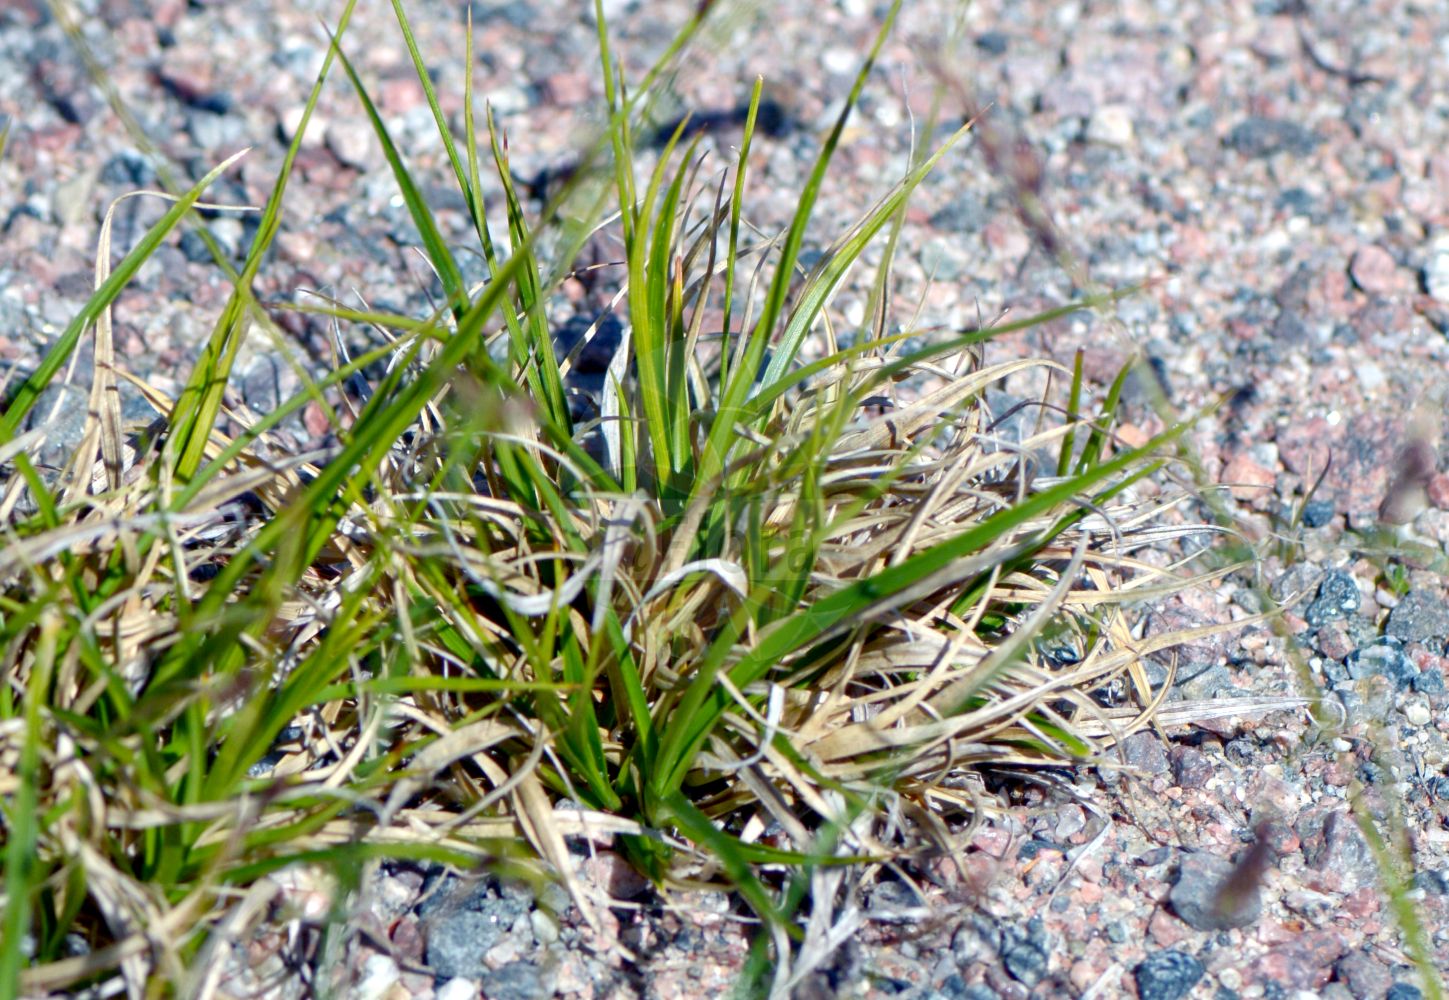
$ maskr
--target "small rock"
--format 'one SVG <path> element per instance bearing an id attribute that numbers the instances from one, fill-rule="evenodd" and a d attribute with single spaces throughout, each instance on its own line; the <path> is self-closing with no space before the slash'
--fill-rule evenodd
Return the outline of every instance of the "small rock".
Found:
<path id="1" fill-rule="evenodd" d="M 1302 843 L 1301 849 L 1307 865 L 1327 877 L 1322 889 L 1350 893 L 1364 885 L 1375 884 L 1377 869 L 1369 848 L 1350 813 L 1342 806 L 1324 806 L 1307 810 L 1294 827 Z"/>
<path id="2" fill-rule="evenodd" d="M 89 167 L 80 171 L 56 186 L 52 196 L 52 211 L 57 221 L 63 226 L 75 225 L 85 219 L 95 207 L 92 202 L 92 197 L 100 171 Z"/>
<path id="3" fill-rule="evenodd" d="M 295 105 L 281 111 L 278 117 L 278 129 L 282 140 L 288 143 L 292 142 L 301 124 L 305 110 L 305 105 Z M 323 143 L 327 125 L 326 118 L 314 113 L 307 123 L 307 129 L 302 140 L 302 148 L 319 148 Z"/>
<path id="4" fill-rule="evenodd" d="M 1308 931 L 1300 934 L 1271 950 L 1254 961 L 1251 967 L 1253 976 L 1263 980 L 1271 980 L 1287 990 L 1305 990 L 1321 988 L 1331 975 L 1332 966 L 1345 950 L 1345 938 L 1341 931 L 1335 929 Z"/>
<path id="5" fill-rule="evenodd" d="M 474 981 L 464 978 L 452 978 L 438 987 L 434 995 L 435 1000 L 475 1000 L 479 996 L 478 987 Z"/>
<path id="6" fill-rule="evenodd" d="M 1348 953 L 1335 964 L 1336 978 L 1348 985 L 1351 993 L 1356 997 L 1383 996 L 1393 983 L 1389 969 L 1364 949 Z"/>
<path id="7" fill-rule="evenodd" d="M 1120 104 L 1109 104 L 1097 107 L 1090 117 L 1085 134 L 1086 141 L 1108 146 L 1123 147 L 1131 145 L 1135 139 L 1135 131 L 1130 108 Z"/>
<path id="8" fill-rule="evenodd" d="M 1449 473 L 1438 473 L 1431 477 L 1427 486 L 1427 496 L 1429 500 L 1438 510 L 1449 510 Z"/>
<path id="9" fill-rule="evenodd" d="M 482 982 L 483 993 L 490 1000 L 545 1000 L 553 994 L 553 989 L 545 982 L 540 970 L 533 963 L 515 960 L 484 976 Z"/>
<path id="10" fill-rule="evenodd" d="M 1134 969 L 1139 1000 L 1179 1000 L 1187 995 L 1204 974 L 1205 970 L 1201 962 L 1193 956 L 1177 950 L 1163 950 L 1152 953 Z"/>
<path id="11" fill-rule="evenodd" d="M 1262 905 L 1256 885 L 1238 897 L 1223 892 L 1235 866 L 1228 860 L 1205 853 L 1192 853 L 1183 856 L 1177 880 L 1169 894 L 1169 900 L 1175 913 L 1187 924 L 1197 930 L 1223 930 L 1246 926 L 1256 921 L 1261 913 Z"/>
<path id="12" fill-rule="evenodd" d="M 626 860 L 616 852 L 602 850 L 597 852 L 584 863 L 584 871 L 591 882 L 602 888 L 611 896 L 617 899 L 633 899 L 649 889 L 649 882 Z"/>
<path id="13" fill-rule="evenodd" d="M 1430 639 L 1449 637 L 1449 608 L 1442 599 L 1431 593 L 1421 590 L 1411 590 L 1390 613 L 1385 631 L 1387 635 L 1408 642 L 1424 642 Z"/>
<path id="14" fill-rule="evenodd" d="M 1349 264 L 1349 273 L 1355 284 L 1363 291 L 1371 294 L 1384 295 L 1402 294 L 1410 291 L 1407 275 L 1400 271 L 1394 258 L 1384 249 L 1375 245 L 1367 245 L 1354 252 Z"/>
<path id="15" fill-rule="evenodd" d="M 1274 579 L 1269 588 L 1270 596 L 1287 610 L 1302 607 L 1316 596 L 1318 586 L 1321 581 L 1320 570 L 1311 563 L 1303 562 L 1294 564 Z"/>
<path id="16" fill-rule="evenodd" d="M 325 142 L 327 147 L 341 164 L 360 171 L 374 166 L 374 152 L 377 148 L 370 124 L 352 120 L 330 122 L 325 129 Z"/>
<path id="17" fill-rule="evenodd" d="M 469 910 L 459 910 L 431 919 L 426 926 L 426 956 L 428 964 L 438 976 L 446 978 L 459 977 L 478 979 L 488 972 L 485 955 L 501 938 L 504 930 L 492 915 Z"/>
<path id="18" fill-rule="evenodd" d="M 1249 501 L 1266 498 L 1271 492 L 1276 479 L 1273 472 L 1254 461 L 1247 453 L 1241 453 L 1236 456 L 1224 467 L 1220 476 L 1220 482 L 1229 487 L 1234 498 L 1241 501 Z"/>
<path id="19" fill-rule="evenodd" d="M 1344 664 L 1350 677 L 1356 680 L 1375 676 L 1385 678 L 1400 689 L 1409 687 L 1419 674 L 1418 668 L 1404 653 L 1398 639 L 1385 637 L 1372 644 L 1356 650 L 1345 658 Z"/>
<path id="20" fill-rule="evenodd" d="M 1437 669 L 1423 669 L 1412 679 L 1411 686 L 1416 693 L 1425 694 L 1442 694 L 1446 687 L 1443 673 Z"/>
<path id="21" fill-rule="evenodd" d="M 1182 788 L 1197 788 L 1204 787 L 1214 774 L 1214 767 L 1206 755 L 1195 748 L 1184 745 L 1175 745 L 1170 755 L 1173 777 L 1178 786 Z"/>
<path id="22" fill-rule="evenodd" d="M 1013 978 L 1029 987 L 1033 987 L 1045 977 L 1048 967 L 1048 959 L 1046 953 L 1034 944 L 1027 942 L 1023 942 L 1009 949 L 1002 957 L 1004 966 Z"/>
<path id="23" fill-rule="evenodd" d="M 1005 53 L 1009 45 L 1009 36 L 999 31 L 989 30 L 984 32 L 975 39 L 975 46 L 988 55 L 1001 55 Z"/>
<path id="24" fill-rule="evenodd" d="M 1171 769 L 1167 754 L 1159 737 L 1152 730 L 1142 730 L 1127 737 L 1123 742 L 1123 756 L 1128 765 L 1154 775 L 1169 773 Z"/>
<path id="25" fill-rule="evenodd" d="M 1315 636 L 1315 646 L 1321 654 L 1331 660 L 1340 660 L 1352 653 L 1355 647 L 1349 632 L 1342 622 L 1331 622 L 1319 629 Z"/>
<path id="26" fill-rule="evenodd" d="M 1330 501 L 1315 499 L 1305 504 L 1301 513 L 1301 521 L 1307 527 L 1316 529 L 1325 526 L 1334 518 L 1335 512 L 1334 504 Z"/>
<path id="27" fill-rule="evenodd" d="M 1304 618 L 1311 627 L 1318 628 L 1330 621 L 1347 618 L 1359 609 L 1361 602 L 1361 595 L 1354 577 L 1343 570 L 1333 570 L 1326 574 L 1320 584 L 1317 597 L 1304 613 Z"/>
<path id="28" fill-rule="evenodd" d="M 1390 986 L 1384 996 L 1384 1000 L 1422 1000 L 1423 993 L 1418 987 L 1408 983 L 1397 982 Z"/>
<path id="29" fill-rule="evenodd" d="M 362 980 L 357 984 L 352 995 L 360 1000 L 380 1000 L 400 978 L 400 972 L 396 962 L 391 956 L 380 954 L 371 954 L 364 963 Z"/>
<path id="30" fill-rule="evenodd" d="M 1449 303 L 1449 236 L 1441 236 L 1432 243 L 1423 272 L 1424 288 L 1430 296 L 1437 301 Z"/>
<path id="31" fill-rule="evenodd" d="M 1281 152 L 1288 152 L 1298 156 L 1307 156 L 1314 150 L 1321 140 L 1314 132 L 1295 122 L 1254 116 L 1240 123 L 1229 132 L 1225 140 L 1229 147 L 1246 156 L 1265 157 Z"/>

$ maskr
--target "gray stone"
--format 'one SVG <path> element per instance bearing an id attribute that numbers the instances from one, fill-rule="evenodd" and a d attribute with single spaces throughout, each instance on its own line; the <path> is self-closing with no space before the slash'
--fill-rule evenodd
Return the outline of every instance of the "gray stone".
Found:
<path id="1" fill-rule="evenodd" d="M 1385 677 L 1397 688 L 1406 688 L 1413 685 L 1419 674 L 1418 668 L 1403 652 L 1399 641 L 1389 636 L 1350 653 L 1345 659 L 1344 664 L 1349 676 L 1356 680 L 1377 676 Z"/>
<path id="2" fill-rule="evenodd" d="M 1387 635 L 1408 642 L 1424 642 L 1430 639 L 1449 637 L 1449 606 L 1436 595 L 1422 590 L 1411 590 L 1390 613 L 1385 631 Z"/>
<path id="3" fill-rule="evenodd" d="M 545 981 L 540 969 L 528 961 L 515 961 L 504 965 L 498 969 L 483 976 L 482 983 L 483 993 L 491 1000 L 542 1000 L 553 995 L 552 986 Z"/>
<path id="4" fill-rule="evenodd" d="M 1183 856 L 1177 880 L 1169 894 L 1169 900 L 1175 913 L 1187 924 L 1197 930 L 1223 930 L 1250 925 L 1260 917 L 1262 905 L 1256 885 L 1242 893 L 1234 894 L 1225 891 L 1235 867 L 1231 861 L 1205 853 L 1192 853 Z"/>
<path id="5" fill-rule="evenodd" d="M 1228 134 L 1225 141 L 1229 147 L 1244 155 L 1254 157 L 1266 157 L 1281 152 L 1287 152 L 1297 156 L 1306 156 L 1314 150 L 1321 140 L 1313 131 L 1295 122 L 1253 116 L 1236 125 Z"/>
<path id="6" fill-rule="evenodd" d="M 1048 959 L 1045 952 L 1032 943 L 1024 942 L 1008 950 L 1003 956 L 1003 962 L 1008 972 L 1013 978 L 1029 987 L 1033 987 L 1045 977 L 1048 966 Z"/>
<path id="7" fill-rule="evenodd" d="M 465 977 L 478 980 L 490 971 L 483 957 L 502 937 L 503 929 L 494 916 L 465 909 L 437 916 L 426 922 L 426 959 L 434 974 L 442 978 Z"/>
<path id="8" fill-rule="evenodd" d="M 1139 1000 L 1179 1000 L 1187 995 L 1204 974 L 1205 970 L 1201 962 L 1191 955 L 1175 950 L 1165 950 L 1152 953 L 1134 969 Z"/>
<path id="9" fill-rule="evenodd" d="M 1317 628 L 1332 620 L 1348 618 L 1360 608 L 1361 597 L 1356 581 L 1352 575 L 1341 570 L 1334 570 L 1326 574 L 1320 585 L 1317 597 L 1304 613 L 1304 617 L 1310 626 Z"/>
<path id="10" fill-rule="evenodd" d="M 1377 868 L 1369 848 L 1351 814 L 1340 805 L 1309 809 L 1294 826 L 1301 841 L 1304 859 L 1309 867 L 1334 876 L 1338 883 L 1338 891 L 1351 892 L 1364 885 L 1373 884 L 1377 876 Z"/>

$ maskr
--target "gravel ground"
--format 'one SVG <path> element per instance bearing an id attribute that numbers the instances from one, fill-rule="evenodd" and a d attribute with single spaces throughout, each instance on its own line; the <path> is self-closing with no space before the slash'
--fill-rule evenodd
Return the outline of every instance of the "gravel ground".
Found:
<path id="1" fill-rule="evenodd" d="M 1319 681 L 1338 694 L 1349 720 L 1338 739 L 1316 743 L 1303 716 L 1280 713 L 1133 737 L 1123 748 L 1128 767 L 1000 788 L 1007 809 L 977 830 L 960 867 L 940 859 L 864 874 L 850 894 L 861 925 L 796 991 L 797 997 L 894 996 L 952 1000 L 1031 997 L 1408 998 L 1420 995 L 1345 798 L 1351 781 L 1401 805 L 1414 845 L 1413 893 L 1441 969 L 1449 969 L 1449 699 L 1444 692 L 1449 481 L 1443 393 L 1449 314 L 1449 6 L 1442 2 L 976 2 L 953 36 L 954 4 L 909 3 L 842 149 L 818 218 L 853 219 L 903 172 L 940 80 L 946 126 L 987 105 L 988 144 L 968 140 L 924 186 L 903 232 L 899 293 L 926 324 L 953 328 L 1066 301 L 1072 283 L 1016 219 L 1010 177 L 1037 163 L 1045 205 L 1093 281 L 1112 286 L 1163 278 L 1120 306 L 1117 324 L 1067 319 L 995 348 L 1069 361 L 1080 346 L 1093 382 L 1109 381 L 1132 341 L 1145 347 L 1179 411 L 1229 397 L 1194 435 L 1206 472 L 1227 486 L 1245 534 L 1264 540 L 1321 474 L 1295 546 L 1276 546 L 1259 571 L 1279 595 L 1303 594 L 1291 617 Z M 215 202 L 262 204 L 325 48 L 316 19 L 336 17 L 338 2 L 80 0 L 83 33 L 145 138 L 125 129 L 41 0 L 0 4 L 0 113 L 13 127 L 0 170 L 0 377 L 28 370 L 89 294 L 98 223 L 114 197 L 155 182 L 159 165 L 192 179 L 244 145 L 253 150 L 209 195 Z M 358 933 L 332 953 L 285 931 L 253 941 L 247 957 L 292 996 L 319 980 L 356 997 L 695 997 L 721 992 L 743 960 L 748 932 L 726 900 L 688 895 L 660 898 L 632 879 L 606 841 L 578 846 L 585 876 L 625 900 L 595 932 L 562 902 L 489 880 L 468 884 L 401 867 L 375 871 L 359 906 Z M 745 10 L 688 61 L 675 86 L 679 108 L 703 112 L 720 147 L 732 142 L 750 78 L 764 73 L 771 102 L 747 211 L 765 229 L 783 221 L 881 14 L 866 0 L 797 1 Z M 426 309 L 432 292 L 409 221 L 358 106 L 340 76 L 329 84 L 289 195 L 289 220 L 256 290 L 264 300 L 292 301 L 314 291 L 405 313 Z M 598 105 L 593 29 L 571 3 L 476 0 L 477 85 L 509 133 L 515 173 L 539 185 L 568 164 Z M 199 237 L 188 233 L 161 250 L 119 301 L 115 339 L 123 362 L 161 389 L 177 390 L 228 290 Z M 463 204 L 442 182 L 440 146 L 387 5 L 362 3 L 345 42 L 399 144 L 435 188 L 442 226 L 463 239 Z M 1192 697 L 1292 692 L 1295 683 L 1278 640 L 1252 626 L 1183 652 Z M 418 37 L 450 114 L 462 104 L 462 4 L 412 4 Z M 639 67 L 671 37 L 693 3 L 608 1 L 620 48 Z M 1256 609 L 1246 580 L 1228 580 L 1154 610 L 1160 628 L 1233 620 Z M 276 346 L 259 338 L 245 347 L 238 401 L 264 411 L 296 388 Z M 332 354 L 325 324 L 279 313 L 294 352 L 308 365 L 326 367 Z M 1227 914 L 1205 903 L 1234 866 L 1262 871 L 1260 885 Z M 126 248 L 165 207 L 143 198 L 118 208 L 116 246 Z M 227 253 L 243 253 L 256 221 L 217 213 L 211 231 Z M 84 416 L 59 390 L 39 413 L 61 432 Z M 289 428 L 303 448 L 326 427 L 311 409 Z M 1003 149 L 1034 151 L 1003 172 Z M 1156 418 L 1139 405 L 1137 430 L 1152 432 Z M 1408 548 L 1389 569 L 1384 546 Z M 580 285 L 579 312 L 599 306 Z"/>

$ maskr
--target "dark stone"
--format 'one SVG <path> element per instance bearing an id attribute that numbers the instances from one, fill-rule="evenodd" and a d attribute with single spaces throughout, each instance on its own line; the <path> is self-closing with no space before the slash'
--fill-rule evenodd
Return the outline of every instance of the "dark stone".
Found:
<path id="1" fill-rule="evenodd" d="M 113 155 L 103 167 L 100 174 L 100 180 L 108 185 L 130 189 L 153 186 L 156 181 L 156 174 L 148 161 L 138 153 L 128 150 Z"/>
<path id="2" fill-rule="evenodd" d="M 1332 620 L 1347 618 L 1360 608 L 1361 596 L 1357 584 L 1352 575 L 1341 570 L 1334 570 L 1326 574 L 1320 585 L 1317 597 L 1304 613 L 1304 617 L 1310 626 L 1317 628 Z"/>
<path id="3" fill-rule="evenodd" d="M 1307 342 L 1311 331 L 1306 323 L 1295 313 L 1285 311 L 1280 313 L 1274 321 L 1270 332 L 1272 339 L 1276 342 L 1291 345 L 1300 345 Z"/>
<path id="4" fill-rule="evenodd" d="M 1254 116 L 1248 118 L 1234 127 L 1228 134 L 1225 140 L 1229 147 L 1244 155 L 1254 157 L 1265 157 L 1281 152 L 1287 152 L 1297 156 L 1306 156 L 1314 150 L 1321 140 L 1313 131 L 1295 122 Z"/>
<path id="5" fill-rule="evenodd" d="M 482 977 L 482 993 L 492 1000 L 545 1000 L 553 995 L 553 989 L 545 983 L 540 970 L 530 962 L 513 961 Z"/>
<path id="6" fill-rule="evenodd" d="M 1437 595 L 1420 590 L 1411 590 L 1390 613 L 1385 631 L 1389 636 L 1409 642 L 1424 642 L 1430 639 L 1449 637 L 1449 607 Z"/>
<path id="7" fill-rule="evenodd" d="M 1169 894 L 1169 900 L 1175 913 L 1187 924 L 1197 930 L 1224 930 L 1246 926 L 1256 921 L 1261 914 L 1261 901 L 1256 885 L 1236 895 L 1225 891 L 1235 866 L 1228 860 L 1202 852 L 1183 855 L 1177 880 Z"/>
<path id="8" fill-rule="evenodd" d="M 195 230 L 185 230 L 180 239 L 180 249 L 187 260 L 192 263 L 207 263 L 212 259 L 210 250 L 201 234 Z"/>
<path id="9" fill-rule="evenodd" d="M 1316 592 L 1313 588 L 1319 577 L 1319 569 L 1311 563 L 1295 563 L 1274 579 L 1269 588 L 1270 594 L 1285 610 L 1300 607 L 1312 599 Z"/>
<path id="10" fill-rule="evenodd" d="M 1408 983 L 1398 982 L 1391 985 L 1385 995 L 1385 1000 L 1421 1000 L 1423 994 L 1419 988 Z"/>
<path id="11" fill-rule="evenodd" d="M 1193 956 L 1177 950 L 1164 950 L 1152 953 L 1133 970 L 1140 1000 L 1179 1000 L 1187 995 L 1192 988 L 1202 977 L 1205 971 L 1201 962 Z"/>
<path id="12" fill-rule="evenodd" d="M 1029 987 L 1033 987 L 1045 977 L 1048 965 L 1046 952 L 1031 942 L 1023 942 L 1008 950 L 1003 956 L 1003 963 L 1011 976 Z"/>
<path id="13" fill-rule="evenodd" d="M 1181 745 L 1175 745 L 1169 755 L 1174 780 L 1180 788 L 1203 788 L 1213 775 L 1214 769 L 1211 761 L 1200 751 L 1192 747 Z"/>
<path id="14" fill-rule="evenodd" d="M 1318 204 L 1317 199 L 1301 187 L 1293 187 L 1280 192 L 1275 201 L 1275 208 L 1290 214 L 1314 217 L 1317 213 Z"/>
<path id="15" fill-rule="evenodd" d="M 555 335 L 556 347 L 560 360 L 577 345 L 597 322 L 597 328 L 580 352 L 570 372 L 575 375 L 598 374 L 604 373 L 618 348 L 623 332 L 622 324 L 611 311 L 599 317 L 583 314 L 574 315 L 560 326 Z"/>
<path id="16" fill-rule="evenodd" d="M 1350 677 L 1356 679 L 1381 675 L 1401 689 L 1410 687 L 1419 675 L 1418 667 L 1403 653 L 1401 643 L 1396 639 L 1384 637 L 1371 644 L 1354 651 L 1345 658 L 1344 664 Z"/>
<path id="17" fill-rule="evenodd" d="M 1302 523 L 1307 527 L 1316 529 L 1325 526 L 1333 520 L 1335 513 L 1335 508 L 1333 502 L 1326 500 L 1317 499 L 1310 501 L 1304 505 L 1301 515 Z"/>
<path id="18" fill-rule="evenodd" d="M 1420 890 L 1427 894 L 1438 896 L 1449 894 L 1449 871 L 1441 870 L 1436 871 L 1425 870 L 1416 872 L 1412 880 L 1412 885 L 1414 889 Z"/>
<path id="19" fill-rule="evenodd" d="M 975 39 L 976 47 L 989 55 L 999 56 L 1005 53 L 1009 45 L 1009 38 L 1005 33 L 997 31 L 985 31 Z"/>
<path id="20" fill-rule="evenodd" d="M 1154 731 L 1143 730 L 1129 736 L 1123 742 L 1123 753 L 1125 761 L 1128 765 L 1142 770 L 1150 774 L 1167 774 L 1172 770 L 1162 741 Z"/>

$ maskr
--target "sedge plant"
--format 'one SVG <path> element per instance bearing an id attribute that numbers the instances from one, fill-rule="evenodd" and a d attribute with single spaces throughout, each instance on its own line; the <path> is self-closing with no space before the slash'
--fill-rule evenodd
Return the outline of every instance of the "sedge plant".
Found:
<path id="1" fill-rule="evenodd" d="M 184 223 L 230 160 L 197 183 L 114 266 L 103 234 L 95 293 L 32 374 L 9 393 L 0 424 L 5 543 L 0 558 L 0 743 L 5 856 L 0 992 L 41 992 L 119 977 L 199 988 L 228 942 L 278 913 L 276 875 L 321 866 L 344 888 L 385 856 L 466 867 L 535 860 L 572 889 L 586 920 L 596 903 L 574 874 L 566 839 L 606 826 L 651 879 L 736 889 L 765 925 L 750 969 L 787 989 L 810 879 L 828 867 L 887 857 L 911 845 L 877 833 L 868 820 L 889 802 L 922 816 L 917 835 L 954 849 L 943 816 L 969 817 L 981 804 L 951 776 L 966 768 L 1085 761 L 1164 714 L 1140 658 L 1188 636 L 1133 641 L 1124 609 L 1191 582 L 1133 554 L 1172 531 L 1152 527 L 1164 501 L 1131 499 L 1185 424 L 1133 449 L 1112 433 L 1123 378 L 1093 406 L 1081 372 L 1038 360 L 986 363 L 988 341 L 1113 299 L 1103 294 L 988 330 L 937 331 L 894 324 L 883 263 L 870 325 L 845 330 L 832 299 L 900 218 L 920 181 L 971 136 L 965 125 L 805 263 L 829 166 L 900 4 L 893 4 L 780 234 L 764 236 L 748 223 L 751 154 L 765 84 L 754 83 L 736 154 L 718 170 L 684 122 L 658 151 L 644 148 L 656 86 L 709 19 L 708 4 L 642 79 L 628 82 L 598 10 L 605 124 L 567 186 L 534 210 L 514 183 L 507 138 L 489 117 L 478 123 L 469 79 L 461 124 L 445 116 L 400 0 L 393 1 L 402 41 L 414 61 L 468 217 L 467 249 L 487 262 L 488 278 L 473 286 L 347 53 L 348 2 L 230 298 L 175 399 L 121 371 L 110 341 L 112 303 L 141 265 Z M 250 289 L 283 219 L 291 168 L 325 79 L 343 75 L 367 114 L 441 292 L 433 313 L 407 316 L 329 303 L 259 303 Z M 266 416 L 232 408 L 225 393 L 245 337 L 281 336 L 272 314 L 283 308 L 315 313 L 373 343 Z M 624 330 L 597 391 L 581 392 L 573 376 L 581 352 L 554 339 L 561 287 L 588 239 L 618 247 L 613 299 Z M 86 434 L 65 469 L 40 468 L 34 411 L 89 333 L 95 362 Z M 1041 402 L 1034 432 L 1012 439 L 985 402 L 988 387 L 1049 372 L 1071 388 L 1061 411 Z M 284 446 L 284 422 L 312 401 L 332 417 L 335 444 L 311 454 Z M 126 427 L 115 401 L 123 381 L 156 409 L 156 425 Z M 1130 698 L 1111 709 L 1093 694 L 1117 681 Z"/>

